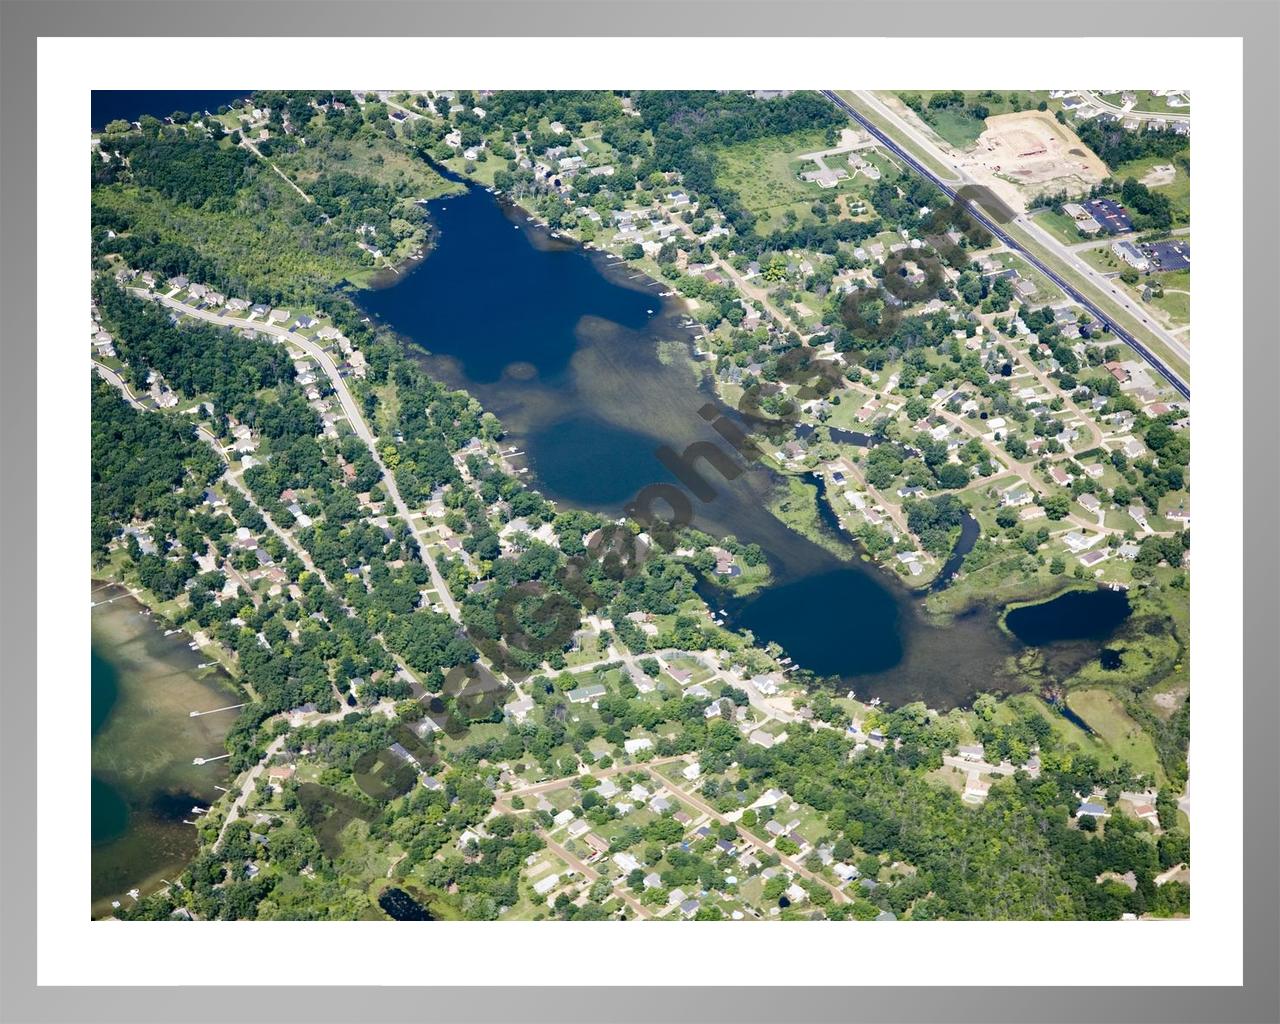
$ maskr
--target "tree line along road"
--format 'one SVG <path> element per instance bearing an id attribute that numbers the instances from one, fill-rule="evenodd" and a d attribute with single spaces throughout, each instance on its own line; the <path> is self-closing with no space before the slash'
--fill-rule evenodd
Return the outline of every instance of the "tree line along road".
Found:
<path id="1" fill-rule="evenodd" d="M 221 326 L 235 328 L 246 328 L 289 341 L 315 360 L 330 380 L 344 413 L 354 432 L 366 446 L 382 473 L 382 480 L 398 514 L 408 527 L 418 547 L 420 558 L 429 570 L 433 586 L 451 618 L 460 622 L 460 613 L 407 505 L 401 495 L 393 475 L 383 461 L 377 447 L 375 436 L 369 427 L 330 354 L 322 347 L 299 333 L 269 322 L 252 321 L 206 312 L 167 295 L 159 295 L 140 288 L 131 288 L 132 292 L 140 297 L 155 300 L 188 316 Z"/>

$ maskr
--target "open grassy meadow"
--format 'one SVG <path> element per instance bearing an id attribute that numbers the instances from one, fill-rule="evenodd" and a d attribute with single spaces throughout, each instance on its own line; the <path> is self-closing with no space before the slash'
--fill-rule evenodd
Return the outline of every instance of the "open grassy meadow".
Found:
<path id="1" fill-rule="evenodd" d="M 1103 740 L 1116 757 L 1129 762 L 1137 772 L 1149 775 L 1163 785 L 1164 776 L 1154 744 L 1145 731 L 1128 715 L 1121 701 L 1107 690 L 1099 689 L 1073 691 L 1067 698 L 1068 706 Z"/>
<path id="2" fill-rule="evenodd" d="M 1045 102 L 1050 113 L 1060 108 L 1060 101 L 1050 99 L 1048 90 L 1017 91 L 1008 93 L 981 91 L 968 91 L 964 93 L 965 105 L 930 109 L 928 105 L 930 98 L 937 93 L 931 90 L 911 90 L 896 93 L 899 97 L 920 96 L 925 106 L 924 120 L 941 139 L 960 149 L 971 149 L 987 126 L 985 120 L 974 117 L 970 109 L 977 104 L 987 108 L 988 116 L 992 116 L 1036 108 L 1041 101 Z"/>
<path id="3" fill-rule="evenodd" d="M 825 188 L 798 178 L 801 171 L 815 168 L 814 163 L 800 159 L 805 154 L 830 148 L 823 132 L 815 131 L 764 138 L 718 150 L 718 183 L 736 193 L 744 207 L 761 219 L 757 229 L 764 233 L 782 227 L 787 213 L 792 212 L 798 220 L 815 219 L 810 207 L 817 200 L 829 202 L 844 196 L 856 207 L 858 200 L 872 183 L 864 176 L 858 175 L 843 179 L 833 187 Z M 867 151 L 861 155 L 884 173 L 891 169 L 889 161 L 878 153 Z M 850 171 L 846 156 L 836 156 L 828 160 L 828 167 Z"/>

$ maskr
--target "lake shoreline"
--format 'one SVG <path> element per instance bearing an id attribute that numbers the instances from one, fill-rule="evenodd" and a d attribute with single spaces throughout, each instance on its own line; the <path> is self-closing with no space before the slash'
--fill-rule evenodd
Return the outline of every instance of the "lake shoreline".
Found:
<path id="1" fill-rule="evenodd" d="M 191 711 L 204 711 L 244 701 L 240 687 L 217 662 L 206 662 L 189 635 L 149 608 L 127 585 L 95 576 L 92 633 L 95 692 L 107 681 L 115 687 L 112 706 L 105 714 L 94 715 L 98 727 L 92 738 L 93 822 L 91 917 L 110 916 L 113 900 L 127 902 L 130 888 L 149 895 L 177 877 L 200 847 L 197 830 L 183 820 L 199 819 L 195 807 L 208 807 L 222 795 L 216 786 L 229 784 L 225 761 L 194 766 L 194 757 L 209 757 L 225 751 L 225 738 L 236 718 L 234 711 L 192 717 Z M 97 712 L 103 710 L 98 692 L 93 693 Z"/>
<path id="2" fill-rule="evenodd" d="M 732 416 L 699 361 L 683 304 L 668 303 L 667 287 L 613 255 L 551 231 L 531 213 L 491 189 L 469 182 L 465 194 L 429 203 L 434 239 L 430 254 L 394 285 L 355 297 L 364 312 L 391 329 L 403 348 L 434 378 L 468 394 L 501 422 L 509 440 L 520 447 L 533 484 L 559 507 L 584 509 L 615 519 L 640 490 L 655 483 L 680 483 L 655 453 L 680 452 L 708 439 L 707 402 Z M 698 498 L 693 526 L 712 536 L 759 544 L 769 558 L 770 578 L 746 596 L 707 580 L 698 589 L 709 608 L 732 608 L 725 625 L 780 644 L 797 665 L 821 676 L 836 676 L 892 704 L 921 699 L 938 709 L 966 704 L 977 692 L 1020 688 L 1026 680 L 1007 670 L 1021 650 L 996 623 L 1003 611 L 954 610 L 939 620 L 927 599 L 950 585 L 976 535 L 964 527 L 933 575 L 905 580 L 878 561 L 865 562 L 853 537 L 829 523 L 835 513 L 807 480 L 777 470 L 767 461 L 748 464 L 737 477 L 721 479 L 706 463 L 698 468 L 714 496 Z M 695 376 L 658 358 L 665 339 L 681 343 Z M 501 303 L 494 303 L 493 281 L 502 281 Z M 793 595 L 790 604 L 777 606 L 777 592 Z"/>

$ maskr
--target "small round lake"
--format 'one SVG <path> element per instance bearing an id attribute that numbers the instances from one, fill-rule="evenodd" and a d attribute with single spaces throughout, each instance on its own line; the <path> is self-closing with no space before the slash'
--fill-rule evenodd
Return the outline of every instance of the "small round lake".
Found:
<path id="1" fill-rule="evenodd" d="M 392 887 L 384 890 L 378 899 L 379 906 L 392 919 L 398 921 L 430 921 L 435 919 L 428 909 L 403 889 Z"/>
<path id="2" fill-rule="evenodd" d="M 1010 631 L 1025 645 L 1037 647 L 1063 641 L 1095 640 L 1100 642 L 1108 638 L 1128 617 L 1131 611 L 1126 591 L 1098 588 L 1087 590 L 1072 590 L 1046 602 L 1016 608 L 1006 613 L 1005 622 Z"/>

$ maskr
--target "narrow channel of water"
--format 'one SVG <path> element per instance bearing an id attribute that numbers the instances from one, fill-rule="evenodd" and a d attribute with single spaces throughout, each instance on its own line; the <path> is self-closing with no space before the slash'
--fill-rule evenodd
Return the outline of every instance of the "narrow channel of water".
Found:
<path id="1" fill-rule="evenodd" d="M 536 486 L 554 500 L 616 516 L 645 485 L 676 480 L 656 454 L 662 445 L 679 454 L 696 441 L 730 450 L 700 411 L 710 402 L 729 416 L 694 353 L 684 307 L 624 263 L 551 236 L 516 207 L 474 185 L 464 193 L 426 204 L 436 232 L 429 257 L 385 287 L 359 293 L 362 308 L 406 339 L 433 376 L 468 391 L 501 419 L 527 460 Z M 1020 686 L 1013 661 L 1023 645 L 998 627 L 998 609 L 978 608 L 940 627 L 923 612 L 921 595 L 887 572 L 852 557 L 844 559 L 785 526 L 770 509 L 779 500 L 782 480 L 758 465 L 728 479 L 700 459 L 695 470 L 715 492 L 710 501 L 693 500 L 696 527 L 712 535 L 761 544 L 775 573 L 772 585 L 747 599 L 733 599 L 706 581 L 699 588 L 713 608 L 726 610 L 730 626 L 750 629 L 758 640 L 780 642 L 797 664 L 891 703 L 921 699 L 938 708 L 965 702 L 976 692 Z M 977 523 L 969 519 L 944 573 L 949 578 L 977 537 Z M 827 530 L 841 531 L 822 501 L 818 512 Z M 870 436 L 848 431 L 850 443 L 874 443 Z"/>

